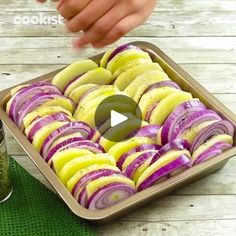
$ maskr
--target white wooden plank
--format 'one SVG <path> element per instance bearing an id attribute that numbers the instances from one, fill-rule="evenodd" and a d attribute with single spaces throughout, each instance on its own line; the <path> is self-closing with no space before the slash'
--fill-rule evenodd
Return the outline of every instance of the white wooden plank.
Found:
<path id="1" fill-rule="evenodd" d="M 183 196 L 171 195 L 163 198 L 155 200 L 147 206 L 142 207 L 142 214 L 138 210 L 124 217 L 122 220 L 135 222 L 138 221 L 159 221 L 194 220 L 203 220 L 210 219 L 214 220 L 225 219 L 225 220 L 236 219 L 236 195 L 215 195 Z"/>
<path id="2" fill-rule="evenodd" d="M 148 21 L 129 34 L 131 36 L 135 36 L 137 37 L 145 35 L 145 37 L 160 37 L 171 36 L 175 37 L 192 36 L 223 36 L 236 36 L 236 23 L 235 12 L 228 12 L 226 15 L 225 12 L 184 12 L 180 10 L 177 12 L 170 11 L 164 12 L 154 12 Z M 0 28 L 1 36 L 7 37 L 8 36 L 41 36 L 63 36 L 74 35 L 68 33 L 65 29 L 64 25 L 59 25 L 31 24 L 27 25 L 23 24 L 15 25 L 13 20 L 16 16 L 21 18 L 26 17 L 32 18 L 33 17 L 53 17 L 58 16 L 58 12 L 8 12 L 8 15 L 1 11 L 0 14 L 1 21 Z"/>
<path id="3" fill-rule="evenodd" d="M 236 161 L 235 157 L 228 162 L 224 168 L 217 172 L 201 179 L 197 181 L 192 184 L 180 189 L 173 194 L 176 195 L 207 195 L 223 195 L 230 194 L 228 195 L 236 194 L 236 175 L 235 171 L 236 165 Z"/>
<path id="4" fill-rule="evenodd" d="M 236 94 L 217 94 L 214 96 L 218 99 L 227 107 L 234 113 L 236 114 L 236 103 L 235 105 L 236 98 Z"/>
<path id="5" fill-rule="evenodd" d="M 236 65 L 232 64 L 182 64 L 181 66 L 189 73 L 199 82 L 205 87 L 212 93 L 236 93 L 236 85 L 235 81 L 236 75 Z M 65 64 L 63 65 L 0 65 L 0 90 L 22 83 L 28 80 L 32 79 L 49 72 L 66 66 Z"/>
<path id="6" fill-rule="evenodd" d="M 118 221 L 101 226 L 96 226 L 95 229 L 98 235 L 103 236 L 108 236 L 112 235 L 119 236 L 128 236 L 132 235 L 145 236 L 177 236 L 181 235 L 182 236 L 188 236 L 192 235 L 205 236 L 207 235 L 212 236 L 232 236 L 236 235 L 236 219 L 230 220 L 210 220 L 198 221 L 200 220 L 194 221 L 189 220 L 183 221 L 173 221 L 151 222 L 130 222 Z M 140 210 L 136 215 L 142 214 Z"/>
<path id="7" fill-rule="evenodd" d="M 76 51 L 71 48 L 71 38 L 69 37 L 51 38 L 53 37 L 45 38 L 47 37 L 39 38 L 26 38 L 0 38 L 0 64 L 68 64 L 75 60 L 91 56 L 103 51 L 104 50 L 96 50 L 92 48 L 88 48 L 85 50 Z M 236 41 L 234 37 L 184 37 L 182 38 L 149 38 L 148 41 L 157 45 L 167 53 L 172 58 L 178 63 L 230 63 L 228 64 L 236 63 L 236 51 L 233 49 L 236 48 Z M 125 38 L 118 41 L 116 44 L 117 45 L 138 40 L 145 40 L 145 38 L 135 37 Z"/>

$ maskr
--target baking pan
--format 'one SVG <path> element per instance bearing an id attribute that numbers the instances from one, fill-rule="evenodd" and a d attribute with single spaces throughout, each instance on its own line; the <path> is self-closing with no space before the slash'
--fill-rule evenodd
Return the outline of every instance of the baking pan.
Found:
<path id="1" fill-rule="evenodd" d="M 228 160 L 236 154 L 236 146 L 212 159 L 193 167 L 174 177 L 140 192 L 121 202 L 109 208 L 103 210 L 93 211 L 84 208 L 77 203 L 73 197 L 44 160 L 27 139 L 26 137 L 8 116 L 5 110 L 6 105 L 10 97 L 10 92 L 11 88 L 10 88 L 0 92 L 0 117 L 7 128 L 37 167 L 46 178 L 58 194 L 68 206 L 74 214 L 84 219 L 98 223 L 105 223 L 123 215 L 136 208 L 140 208 L 144 204 L 152 200 L 167 194 L 177 189 L 222 168 L 226 164 Z M 175 63 L 157 47 L 155 45 L 145 42 L 134 42 L 130 43 L 142 48 L 149 53 L 154 61 L 159 63 L 171 79 L 179 84 L 182 88 L 184 90 L 192 93 L 194 97 L 198 98 L 209 108 L 214 110 L 222 115 L 231 122 L 236 128 L 236 116 L 187 73 L 179 66 Z M 27 82 L 23 84 L 26 84 L 42 81 L 50 81 L 60 69 Z M 96 62 L 98 62 L 103 54 L 90 58 Z M 234 145 L 236 142 L 236 137 L 234 137 Z"/>

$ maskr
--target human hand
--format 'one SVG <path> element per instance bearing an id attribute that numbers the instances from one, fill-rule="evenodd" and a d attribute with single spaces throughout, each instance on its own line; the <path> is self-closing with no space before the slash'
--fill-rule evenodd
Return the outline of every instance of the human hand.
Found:
<path id="1" fill-rule="evenodd" d="M 144 22 L 152 12 L 156 4 L 157 0 L 60 0 L 57 8 L 60 13 L 67 21 L 66 25 L 69 31 L 76 33 L 76 32 L 83 31 L 83 33 L 81 37 L 74 40 L 74 46 L 80 48 L 90 44 L 97 48 L 106 46 L 116 41 Z M 43 2 L 46 0 L 37 0 Z"/>

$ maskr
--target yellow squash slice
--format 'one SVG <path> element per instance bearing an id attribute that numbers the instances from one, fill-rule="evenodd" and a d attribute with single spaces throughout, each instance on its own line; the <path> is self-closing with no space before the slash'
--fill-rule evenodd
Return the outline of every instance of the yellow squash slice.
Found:
<path id="1" fill-rule="evenodd" d="M 133 67 L 137 67 L 139 65 L 143 65 L 143 66 L 147 64 L 151 64 L 150 59 L 149 60 L 141 58 L 137 58 L 139 59 L 136 59 L 129 61 L 122 66 L 117 69 L 113 74 L 114 77 L 117 78 L 123 73 L 133 68 Z M 127 78 L 129 78 L 128 76 Z"/>
<path id="2" fill-rule="evenodd" d="M 142 174 L 149 166 L 152 159 L 150 158 L 148 159 L 140 166 L 136 169 L 132 177 L 132 179 L 135 183 L 136 184 L 139 178 Z"/>
<path id="3" fill-rule="evenodd" d="M 154 143 L 153 140 L 150 139 L 145 137 L 134 137 L 134 138 L 124 141 L 117 143 L 111 148 L 109 149 L 108 153 L 113 156 L 116 160 L 117 162 L 119 159 L 123 154 L 136 147 L 143 144 L 152 144 Z"/>
<path id="4" fill-rule="evenodd" d="M 136 119 L 133 120 L 129 120 L 124 123 L 119 125 L 116 127 L 109 129 L 101 138 L 99 142 L 99 144 L 103 147 L 106 152 L 108 152 L 110 148 L 116 144 L 117 142 L 111 140 L 120 140 L 124 139 L 130 134 L 136 130 L 138 130 L 140 127 L 140 120 Z M 148 124 L 149 123 L 143 122 L 142 122 L 141 126 L 147 126 Z"/>
<path id="5" fill-rule="evenodd" d="M 125 90 L 126 93 L 133 98 L 136 96 L 137 98 L 138 94 L 141 96 L 146 88 L 150 85 L 161 81 L 169 80 L 169 77 L 165 73 L 158 70 L 151 70 L 153 71 L 148 71 L 142 74 L 134 79 Z"/>
<path id="6" fill-rule="evenodd" d="M 166 97 L 170 94 L 177 91 L 176 89 L 168 87 L 161 87 L 163 88 L 158 88 L 154 89 L 147 93 L 142 96 L 140 101 L 139 103 L 139 107 L 142 113 L 142 117 L 144 120 L 149 109 L 159 102 L 161 100 Z"/>
<path id="7" fill-rule="evenodd" d="M 67 188 L 71 193 L 74 187 L 81 178 L 87 174 L 97 170 L 107 169 L 116 171 L 120 171 L 118 167 L 109 165 L 107 164 L 94 164 L 78 172 L 71 178 L 69 180 L 67 183 Z"/>
<path id="8" fill-rule="evenodd" d="M 184 102 L 189 101 L 187 100 L 192 100 L 192 95 L 189 93 L 181 91 L 177 91 L 177 92 L 169 94 L 167 97 L 160 101 L 154 110 L 153 110 L 149 120 L 150 124 L 153 124 L 162 125 L 163 123 L 170 114 L 176 107 Z"/>
<path id="9" fill-rule="evenodd" d="M 159 169 L 171 162 L 177 158 L 182 155 L 185 155 L 189 157 L 192 155 L 186 150 L 182 150 L 180 151 L 171 151 L 164 155 L 159 159 L 147 168 L 142 174 L 139 178 L 136 185 L 137 189 L 140 185 L 140 184 L 155 172 Z"/>
<path id="10" fill-rule="evenodd" d="M 79 76 L 89 71 L 97 68 L 98 66 L 96 63 L 91 60 L 83 60 L 75 62 L 64 69 L 60 72 L 53 78 L 52 83 L 53 84 L 58 87 L 61 91 L 64 91 L 65 87 L 71 82 Z"/>
<path id="11" fill-rule="evenodd" d="M 121 90 L 125 90 L 126 87 L 134 80 L 139 76 L 149 71 L 157 70 L 162 71 L 162 69 L 158 63 L 149 62 L 149 63 L 138 65 L 135 66 L 125 71 L 118 76 L 115 82 L 115 85 Z"/>
<path id="12" fill-rule="evenodd" d="M 63 184 L 66 184 L 70 178 L 76 174 L 78 172 L 94 164 L 106 164 L 114 166 L 116 165 L 115 160 L 111 155 L 107 154 L 93 154 L 91 155 L 87 155 L 82 157 L 76 158 L 66 163 L 59 173 L 59 177 Z"/>
<path id="13" fill-rule="evenodd" d="M 106 68 L 107 64 L 107 62 L 109 58 L 112 53 L 116 48 L 112 48 L 112 49 L 107 50 L 104 54 L 100 62 L 100 66 L 104 68 Z"/>
<path id="14" fill-rule="evenodd" d="M 69 122 L 56 122 L 52 123 L 48 124 L 50 125 L 45 126 L 42 128 L 37 132 L 36 133 L 33 139 L 32 145 L 33 144 L 37 151 L 40 151 L 42 146 L 42 145 L 48 136 L 54 131 L 60 127 L 61 127 Z"/>
<path id="15" fill-rule="evenodd" d="M 113 77 L 111 73 L 111 72 L 101 67 L 100 67 L 93 70 L 91 70 L 86 73 L 73 82 L 66 88 L 65 95 L 68 96 L 72 93 L 73 90 L 78 88 L 80 86 L 86 84 L 90 84 L 92 83 L 100 85 L 104 85 L 112 83 Z"/>
<path id="16" fill-rule="evenodd" d="M 135 49 L 128 49 L 130 50 L 126 50 L 116 55 L 107 65 L 107 69 L 113 73 L 120 67 L 121 67 L 126 63 L 129 61 L 142 58 L 145 59 L 152 61 L 148 53 Z"/>
<path id="17" fill-rule="evenodd" d="M 70 94 L 69 97 L 70 98 L 77 104 L 82 95 L 87 92 L 89 90 L 99 85 L 93 84 L 84 84 L 86 85 L 82 85 L 73 90 Z"/>
<path id="18" fill-rule="evenodd" d="M 91 101 L 87 102 L 87 104 L 82 103 L 78 105 L 78 106 L 74 114 L 74 118 L 78 120 L 82 119 L 80 118 L 82 117 L 90 112 L 95 111 L 98 106 L 103 100 L 112 95 L 117 94 L 119 94 L 114 91 L 115 90 L 111 90 L 104 93 L 95 99 Z"/>
<path id="19" fill-rule="evenodd" d="M 131 180 L 129 178 L 117 175 L 113 175 L 111 176 L 101 177 L 101 178 L 94 180 L 87 184 L 86 189 L 87 194 L 88 198 L 92 196 L 92 194 L 96 192 L 99 189 L 109 184 L 114 183 L 123 183 L 128 185 L 134 188 L 135 188 L 134 182 Z"/>
<path id="20" fill-rule="evenodd" d="M 42 106 L 33 111 L 25 116 L 23 120 L 24 127 L 27 128 L 36 118 L 41 117 L 42 117 L 57 113 L 62 112 L 69 116 L 70 117 L 72 117 L 72 115 L 69 111 L 65 109 L 60 106 L 46 106 L 48 107 Z"/>
<path id="21" fill-rule="evenodd" d="M 57 175 L 58 175 L 61 170 L 66 163 L 76 158 L 87 155 L 91 155 L 94 154 L 90 151 L 86 149 L 85 149 L 72 148 L 57 152 L 56 152 L 51 159 L 52 163 L 53 163 L 53 167 Z"/>
<path id="22" fill-rule="evenodd" d="M 162 127 L 158 130 L 157 134 L 156 143 L 157 144 L 162 146 L 162 139 L 161 137 L 162 133 L 161 135 L 163 127 Z"/>
<path id="23" fill-rule="evenodd" d="M 119 90 L 113 85 L 105 85 L 101 86 L 95 90 L 91 91 L 88 95 L 87 94 L 79 104 L 79 106 L 87 106 L 85 105 L 89 103 L 87 102 L 93 101 L 97 98 L 101 96 L 109 94 L 110 95 L 111 93 L 111 95 L 117 92 L 119 92 Z"/>

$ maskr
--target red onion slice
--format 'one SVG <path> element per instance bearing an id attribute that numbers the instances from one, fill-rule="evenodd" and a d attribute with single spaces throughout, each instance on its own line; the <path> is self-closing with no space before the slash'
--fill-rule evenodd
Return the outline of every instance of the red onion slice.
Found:
<path id="1" fill-rule="evenodd" d="M 78 194 L 79 192 L 79 196 L 76 192 L 76 199 L 78 199 L 78 203 L 85 208 L 86 208 L 88 199 L 86 191 L 86 188 L 83 188 L 80 193 L 79 191 Z"/>
<path id="2" fill-rule="evenodd" d="M 176 150 L 188 150 L 190 149 L 190 145 L 187 140 L 180 139 L 176 139 L 168 143 L 158 150 L 158 152 L 154 155 L 150 164 L 151 165 L 155 162 L 161 157 L 171 151 Z"/>
<path id="3" fill-rule="evenodd" d="M 61 98 L 62 96 L 57 94 L 53 94 L 39 93 L 32 97 L 33 98 L 29 100 L 23 104 L 18 112 L 18 116 L 17 121 L 18 126 L 21 127 L 23 122 L 24 117 L 29 113 L 36 109 L 38 107 L 42 105 L 46 102 L 50 100 L 57 99 L 57 98 Z M 67 99 L 66 97 L 65 99 Z"/>
<path id="4" fill-rule="evenodd" d="M 177 158 L 171 162 L 157 170 L 141 183 L 138 187 L 138 191 L 141 191 L 155 184 L 161 178 L 167 176 L 174 171 L 182 167 L 190 168 L 190 164 L 189 166 L 190 161 L 188 157 L 185 155 L 181 155 L 181 156 Z"/>
<path id="5" fill-rule="evenodd" d="M 178 123 L 171 132 L 170 136 L 170 140 L 176 139 L 181 137 L 181 136 L 186 130 L 191 128 L 191 127 L 195 126 L 204 122 L 218 120 L 222 120 L 220 116 L 215 112 L 211 110 L 201 110 L 203 111 L 194 112 L 194 113 Z"/>
<path id="6" fill-rule="evenodd" d="M 45 140 L 40 151 L 40 153 L 44 158 L 46 157 L 49 150 L 54 141 L 55 141 L 59 138 L 65 135 L 67 135 L 75 133 L 80 133 L 86 139 L 90 138 L 93 131 L 86 123 L 82 122 L 70 122 L 65 125 L 57 129 L 50 134 Z"/>
<path id="7" fill-rule="evenodd" d="M 113 183 L 105 186 L 98 190 L 88 199 L 87 204 L 87 208 L 90 210 L 97 210 L 107 208 L 112 206 L 128 198 L 134 194 L 136 193 L 136 189 L 126 184 L 120 183 Z"/>
<path id="8" fill-rule="evenodd" d="M 128 178 L 133 179 L 133 176 L 136 170 L 147 161 L 149 160 L 151 161 L 153 157 L 156 153 L 157 152 L 153 150 L 153 151 L 148 152 L 141 154 L 133 161 L 129 164 L 127 168 L 123 171 L 127 176 Z"/>
<path id="9" fill-rule="evenodd" d="M 214 149 L 216 150 L 212 150 L 206 153 L 202 154 L 199 158 L 195 163 L 194 165 L 197 165 L 206 161 L 215 157 L 216 156 L 217 156 L 222 153 L 222 151 L 218 149 Z"/>
<path id="10" fill-rule="evenodd" d="M 68 145 L 73 143 L 77 143 L 81 141 L 85 141 L 84 137 L 72 137 L 74 138 L 70 138 L 65 140 L 60 143 L 59 142 L 56 146 L 49 150 L 49 151 L 46 157 L 44 158 L 46 162 L 49 162 L 55 153 L 59 151 L 65 150 Z"/>
<path id="11" fill-rule="evenodd" d="M 199 155 L 193 160 L 192 159 L 193 165 L 195 165 L 199 164 L 214 157 L 231 148 L 232 148 L 232 145 L 229 144 L 224 142 L 219 142 L 217 143 L 216 143 L 207 150 L 203 152 Z"/>
<path id="12" fill-rule="evenodd" d="M 126 177 L 122 172 L 109 169 L 100 169 L 91 172 L 82 177 L 75 185 L 72 190 L 72 194 L 79 203 L 79 195 L 81 191 L 85 188 L 88 183 L 92 181 L 100 178 L 103 177 L 114 175 L 121 175 L 125 177 Z M 84 203 L 83 206 L 85 206 Z"/>
<path id="13" fill-rule="evenodd" d="M 85 74 L 80 74 L 82 75 L 79 75 L 70 81 L 64 88 L 62 92 L 62 94 L 64 94 L 68 87 L 74 82 L 80 79 L 80 77 L 83 77 L 81 76 Z"/>
<path id="14" fill-rule="evenodd" d="M 180 86 L 176 83 L 172 81 L 168 81 L 168 80 L 166 81 L 162 81 L 152 84 L 146 89 L 142 95 L 144 95 L 144 94 L 149 92 L 153 90 L 153 89 L 165 87 L 169 87 L 174 88 L 178 90 L 181 90 Z"/>
<path id="15" fill-rule="evenodd" d="M 122 155 L 119 159 L 117 163 L 117 167 L 120 169 L 122 169 L 122 166 L 125 161 L 127 157 L 137 152 L 140 152 L 150 150 L 158 150 L 162 147 L 161 146 L 154 144 L 143 144 L 141 145 L 140 145 L 130 150 Z"/>
<path id="16" fill-rule="evenodd" d="M 141 49 L 133 45 L 132 45 L 127 44 L 123 45 L 119 47 L 118 47 L 112 52 L 107 61 L 107 64 L 117 55 L 122 52 L 130 49 L 135 49 L 141 51 Z"/>
<path id="17" fill-rule="evenodd" d="M 195 137 L 190 149 L 190 152 L 193 153 L 197 148 L 203 144 L 212 137 L 216 135 L 223 134 L 227 134 L 233 137 L 234 135 L 234 128 L 232 124 L 228 121 L 226 120 L 222 120 L 217 122 L 216 122 L 202 129 Z"/>
<path id="18" fill-rule="evenodd" d="M 57 113 L 38 119 L 36 122 L 31 128 L 27 136 L 30 142 L 32 142 L 35 134 L 43 127 L 46 125 L 47 125 L 56 121 L 62 121 L 62 122 L 66 121 L 70 122 L 72 120 L 66 114 L 61 112 L 62 113 Z"/>
<path id="19" fill-rule="evenodd" d="M 171 141 L 172 133 L 172 131 L 176 129 L 182 122 L 194 113 L 200 111 L 206 110 L 206 108 L 204 104 L 197 100 L 192 100 L 183 103 L 176 108 L 169 116 L 166 120 L 163 126 L 161 136 L 162 143 L 163 145 Z"/>
<path id="20" fill-rule="evenodd" d="M 96 154 L 97 153 L 103 153 L 105 152 L 103 148 L 103 147 L 98 144 L 93 142 L 94 141 L 88 140 L 83 140 L 85 141 L 80 141 L 74 142 L 69 144 L 63 148 L 61 149 L 63 150 L 71 148 L 85 148 L 92 152 Z"/>
<path id="21" fill-rule="evenodd" d="M 149 125 L 147 126 L 142 127 L 136 132 L 131 134 L 129 137 L 145 137 L 156 140 L 157 133 L 160 128 L 160 126 L 158 125 Z"/>
<path id="22" fill-rule="evenodd" d="M 40 83 L 35 83 L 23 88 L 14 95 L 11 100 L 11 104 L 9 110 L 9 115 L 11 119 L 15 122 L 17 122 L 17 116 L 18 112 L 23 104 L 28 101 L 32 99 L 35 95 L 41 93 L 56 94 L 61 95 L 61 93 L 57 87 L 49 83 L 43 82 L 38 82 Z"/>

